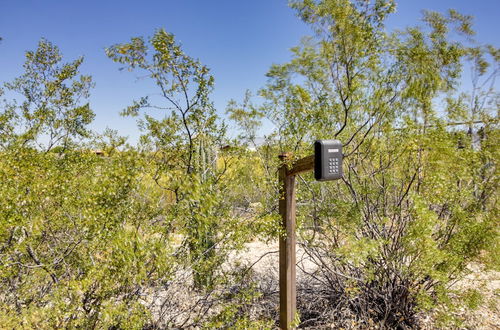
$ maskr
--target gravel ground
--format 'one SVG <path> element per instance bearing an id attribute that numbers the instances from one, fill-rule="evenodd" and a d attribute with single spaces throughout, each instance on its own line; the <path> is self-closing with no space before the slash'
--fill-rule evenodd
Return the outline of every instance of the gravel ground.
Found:
<path id="1" fill-rule="evenodd" d="M 471 264 L 468 267 L 471 272 L 462 280 L 456 283 L 452 288 L 462 290 L 475 289 L 482 293 L 483 297 L 482 303 L 478 309 L 472 311 L 462 308 L 457 314 L 464 319 L 464 328 L 469 329 L 500 329 L 500 272 L 492 271 L 485 271 L 483 266 L 478 264 Z"/>

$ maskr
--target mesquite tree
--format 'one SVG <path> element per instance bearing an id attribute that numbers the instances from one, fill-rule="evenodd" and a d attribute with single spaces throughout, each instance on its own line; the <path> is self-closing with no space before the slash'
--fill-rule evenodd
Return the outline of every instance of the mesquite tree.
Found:
<path id="1" fill-rule="evenodd" d="M 209 97 L 214 85 L 214 79 L 207 67 L 183 52 L 180 44 L 176 42 L 173 35 L 163 30 L 159 30 L 147 41 L 142 38 L 133 38 L 127 43 L 114 45 L 106 50 L 107 54 L 113 61 L 123 64 L 131 70 L 137 70 L 143 73 L 154 82 L 159 91 L 160 97 L 145 96 L 126 109 L 123 114 L 135 116 L 139 115 L 139 110 L 150 108 L 162 111 L 163 118 L 159 119 L 147 112 L 139 124 L 145 133 L 140 140 L 145 151 L 144 155 L 150 158 L 155 165 L 155 170 L 152 175 L 157 184 L 170 194 L 171 199 L 169 215 L 178 221 L 177 226 L 186 235 L 183 246 L 187 247 L 195 282 L 198 287 L 212 285 L 212 275 L 223 258 L 215 252 L 223 250 L 216 246 L 225 234 L 222 218 L 228 218 L 228 208 L 224 203 L 222 195 L 224 184 L 221 178 L 226 168 L 226 158 L 218 156 L 225 132 L 225 126 L 219 123 L 214 107 Z"/>
<path id="2" fill-rule="evenodd" d="M 35 146 L 49 152 L 54 146 L 61 146 L 63 150 L 68 149 L 75 140 L 89 137 L 89 131 L 87 125 L 94 119 L 94 114 L 86 100 L 89 96 L 90 89 L 93 85 L 90 75 L 79 75 L 79 68 L 83 62 L 83 56 L 69 63 L 62 63 L 62 56 L 58 47 L 43 38 L 35 51 L 27 51 L 24 66 L 25 72 L 13 81 L 5 84 L 7 90 L 21 95 L 20 105 L 12 101 L 5 105 L 5 113 L 16 117 L 16 130 L 17 134 L 16 141 L 24 146 Z M 10 140 L 10 144 L 15 142 Z"/>
<path id="3" fill-rule="evenodd" d="M 336 320 L 340 325 L 349 318 L 368 326 L 374 322 L 384 326 L 414 326 L 416 311 L 448 301 L 453 292 L 447 290 L 450 283 L 465 273 L 467 264 L 489 250 L 498 239 L 496 230 L 498 177 L 496 173 L 498 130 L 495 119 L 498 109 L 494 87 L 481 95 L 474 89 L 470 106 L 465 103 L 460 86 L 463 65 L 468 59 L 473 61 L 474 76 L 492 80 L 498 72 L 498 50 L 492 46 L 471 48 L 466 45 L 472 38 L 471 18 L 450 10 L 447 15 L 424 11 L 423 26 L 392 33 L 385 32 L 384 20 L 395 8 L 394 1 L 336 0 L 309 1 L 291 1 L 301 19 L 310 26 L 314 34 L 292 50 L 291 62 L 271 66 L 268 83 L 259 93 L 267 101 L 257 112 L 249 108 L 242 112 L 256 120 L 262 113 L 276 126 L 277 150 L 294 152 L 298 158 L 310 154 L 313 139 L 336 138 L 344 142 L 344 177 L 340 181 L 318 185 L 312 183 L 310 175 L 303 177 L 299 184 L 298 218 L 303 246 L 319 269 L 310 277 L 314 290 L 306 289 L 298 305 L 305 325 L 319 325 Z M 472 146 L 470 135 L 464 133 L 461 126 L 451 126 L 458 115 L 475 130 L 474 120 L 481 119 L 483 137 L 479 149 Z M 465 42 L 450 34 L 452 30 L 465 37 Z"/>
<path id="4" fill-rule="evenodd" d="M 81 59 L 61 65 L 62 58 L 57 47 L 42 39 L 37 50 L 26 52 L 25 74 L 6 86 L 13 91 L 19 91 L 22 97 L 18 102 L 6 101 L 0 113 L 0 141 L 2 145 L 0 161 L 0 323 L 2 327 L 49 328 L 67 327 L 76 328 L 142 327 L 148 320 L 147 308 L 140 301 L 145 284 L 168 280 L 174 264 L 163 228 L 152 221 L 162 213 L 157 201 L 140 176 L 141 160 L 133 150 L 122 150 L 106 157 L 98 156 L 88 150 L 88 145 L 77 144 L 79 138 L 87 136 L 89 132 L 86 126 L 94 116 L 84 99 L 87 95 L 91 77 L 78 74 Z M 111 150 L 121 143 L 114 137 L 111 142 L 101 144 L 104 150 Z"/>

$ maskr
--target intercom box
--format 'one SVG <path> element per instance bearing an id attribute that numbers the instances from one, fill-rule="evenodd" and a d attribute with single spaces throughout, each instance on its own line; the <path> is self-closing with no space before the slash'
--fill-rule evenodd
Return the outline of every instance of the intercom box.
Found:
<path id="1" fill-rule="evenodd" d="M 342 144 L 339 140 L 317 140 L 314 144 L 314 154 L 315 158 L 314 167 L 314 171 L 315 179 L 319 181 L 323 181 L 336 180 L 341 178 L 343 174 L 342 163 L 343 159 Z"/>

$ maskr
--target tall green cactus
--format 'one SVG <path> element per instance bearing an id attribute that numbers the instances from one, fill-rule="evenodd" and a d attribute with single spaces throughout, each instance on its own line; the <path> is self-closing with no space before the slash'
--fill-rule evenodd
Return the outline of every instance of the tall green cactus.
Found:
<path id="1" fill-rule="evenodd" d="M 204 134 L 196 137 L 197 148 L 197 152 L 195 156 L 195 167 L 196 173 L 200 174 L 200 179 L 202 183 L 204 183 L 214 176 L 217 168 L 217 152 L 216 147 L 210 137 Z"/>
<path id="2" fill-rule="evenodd" d="M 195 154 L 193 155 L 194 173 L 198 180 L 200 194 L 197 196 L 198 202 L 195 207 L 198 209 L 193 214 L 191 219 L 189 249 L 194 271 L 193 276 L 195 286 L 199 288 L 209 288 L 213 283 L 215 266 L 218 262 L 218 258 L 215 249 L 217 230 L 217 224 L 214 217 L 214 211 L 213 207 L 206 207 L 211 204 L 214 197 L 211 185 L 211 179 L 216 175 L 217 153 L 212 138 L 205 134 L 201 134 L 195 137 Z M 212 191 L 208 194 L 206 190 Z"/>

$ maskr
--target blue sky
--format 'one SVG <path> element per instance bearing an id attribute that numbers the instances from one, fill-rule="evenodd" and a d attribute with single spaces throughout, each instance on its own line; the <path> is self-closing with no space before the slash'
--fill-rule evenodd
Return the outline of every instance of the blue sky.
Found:
<path id="1" fill-rule="evenodd" d="M 0 0 L 0 36 L 4 39 L 0 45 L 0 83 L 11 80 L 21 74 L 25 51 L 35 49 L 38 41 L 43 37 L 58 45 L 67 61 L 82 55 L 86 57 L 81 73 L 92 74 L 96 86 L 92 92 L 90 103 L 96 114 L 96 119 L 92 126 L 96 131 L 103 131 L 106 126 L 119 130 L 120 134 L 130 136 L 130 141 L 134 143 L 139 133 L 134 119 L 120 117 L 119 112 L 135 98 L 151 93 L 151 85 L 143 80 L 137 80 L 137 74 L 118 70 L 118 66 L 105 56 L 104 48 L 116 43 L 126 42 L 131 36 L 149 36 L 159 27 L 175 34 L 188 54 L 199 59 L 211 68 L 216 80 L 216 87 L 212 98 L 219 112 L 223 116 L 228 99 L 241 100 L 246 89 L 256 90 L 266 83 L 265 74 L 271 64 L 284 62 L 290 59 L 289 49 L 297 44 L 301 37 L 309 33 L 307 28 L 287 5 L 286 0 L 176 0 L 139 1 L 125 0 L 118 1 L 104 0 Z M 498 15 L 500 11 L 500 1 L 496 0 L 400 0 L 396 12 L 388 21 L 388 29 L 400 28 L 417 23 L 422 9 L 441 11 L 451 8 L 474 16 L 478 40 L 500 46 Z"/>

